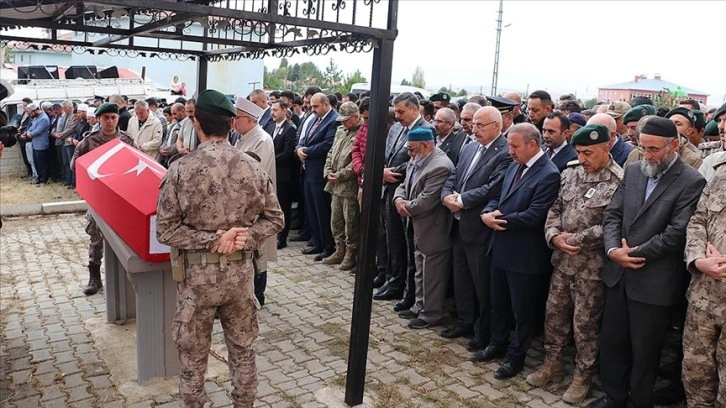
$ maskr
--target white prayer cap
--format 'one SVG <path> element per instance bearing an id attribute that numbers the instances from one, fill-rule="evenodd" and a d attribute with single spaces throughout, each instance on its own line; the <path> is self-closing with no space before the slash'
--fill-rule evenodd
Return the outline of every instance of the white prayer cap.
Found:
<path id="1" fill-rule="evenodd" d="M 252 102 L 243 97 L 237 97 L 235 101 L 235 108 L 257 119 L 262 115 L 263 109 L 259 107 Z"/>

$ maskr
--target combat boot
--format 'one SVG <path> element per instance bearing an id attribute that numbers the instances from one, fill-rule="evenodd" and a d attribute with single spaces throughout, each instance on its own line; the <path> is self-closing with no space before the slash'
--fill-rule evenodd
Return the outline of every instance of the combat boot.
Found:
<path id="1" fill-rule="evenodd" d="M 563 365 L 561 361 L 553 361 L 546 358 L 542 365 L 538 369 L 537 371 L 530 374 L 526 377 L 526 382 L 533 386 L 542 387 L 548 383 L 553 378 L 562 374 L 563 370 Z"/>
<path id="2" fill-rule="evenodd" d="M 100 273 L 100 265 L 91 264 L 90 263 L 88 267 L 89 271 L 89 281 L 87 285 L 83 290 L 84 295 L 92 295 L 97 293 L 100 288 L 102 288 L 102 283 Z"/>
<path id="3" fill-rule="evenodd" d="M 353 247 L 348 246 L 346 250 L 345 255 L 341 264 L 338 269 L 344 271 L 350 270 L 356 265 L 357 249 Z"/>
<path id="4" fill-rule="evenodd" d="M 329 265 L 340 264 L 343 260 L 346 254 L 346 246 L 342 243 L 336 243 L 336 250 L 331 256 L 327 257 L 322 260 L 322 264 Z"/>
<path id="5" fill-rule="evenodd" d="M 592 384 L 592 376 L 583 374 L 576 369 L 573 375 L 573 378 L 571 384 L 563 395 L 562 400 L 570 404 L 578 405 L 586 398 Z"/>

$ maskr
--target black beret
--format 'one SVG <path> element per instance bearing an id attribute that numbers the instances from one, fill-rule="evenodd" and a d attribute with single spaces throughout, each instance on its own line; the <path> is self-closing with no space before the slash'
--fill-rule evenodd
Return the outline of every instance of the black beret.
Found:
<path id="1" fill-rule="evenodd" d="M 437 101 L 444 102 L 449 102 L 451 98 L 450 97 L 447 93 L 436 93 L 429 98 L 429 100 L 433 102 Z"/>
<path id="2" fill-rule="evenodd" d="M 610 133 L 608 128 L 601 124 L 589 124 L 578 129 L 573 135 L 570 142 L 574 146 L 587 146 L 596 144 L 605 143 L 610 141 Z"/>
<path id="3" fill-rule="evenodd" d="M 676 114 L 684 116 L 686 119 L 690 121 L 693 126 L 696 122 L 696 118 L 693 112 L 689 109 L 685 107 L 678 107 L 671 110 L 667 113 L 665 117 L 668 118 Z"/>
<path id="4" fill-rule="evenodd" d="M 105 103 L 104 103 L 96 109 L 95 114 L 96 117 L 100 117 L 102 115 L 106 113 L 110 113 L 119 114 L 119 110 L 118 105 L 112 102 L 107 102 Z"/>
<path id="5" fill-rule="evenodd" d="M 678 131 L 674 123 L 668 119 L 655 116 L 649 119 L 648 119 L 644 125 L 641 130 L 641 135 L 647 135 L 665 137 L 670 138 L 674 138 L 678 136 Z"/>

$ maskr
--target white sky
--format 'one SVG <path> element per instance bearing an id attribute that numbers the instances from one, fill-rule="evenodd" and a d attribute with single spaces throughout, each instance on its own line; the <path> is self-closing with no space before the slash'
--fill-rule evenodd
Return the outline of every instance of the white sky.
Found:
<path id="1" fill-rule="evenodd" d="M 575 93 L 581 98 L 595 97 L 598 87 L 632 80 L 636 74 L 645 74 L 650 78 L 658 72 L 664 80 L 710 94 L 708 105 L 719 105 L 726 100 L 726 1 L 526 1 L 504 0 L 503 25 L 512 24 L 502 30 L 498 87 L 499 93 L 507 90 L 530 91 L 545 89 L 555 96 L 566 93 Z M 491 84 L 496 36 L 496 23 L 499 1 L 462 1 L 400 0 L 398 34 L 394 47 L 393 83 L 398 84 L 404 78 L 410 79 L 417 64 L 423 68 L 428 89 L 436 90 L 443 85 L 477 91 L 481 85 L 487 95 Z M 345 74 L 359 68 L 369 80 L 373 53 L 359 54 L 332 52 L 326 56 L 314 57 L 296 55 L 288 59 L 290 63 L 312 61 L 324 68 L 332 57 Z M 266 58 L 265 63 L 268 68 L 277 68 L 280 59 Z M 382 12 L 387 7 L 384 1 L 377 5 Z"/>

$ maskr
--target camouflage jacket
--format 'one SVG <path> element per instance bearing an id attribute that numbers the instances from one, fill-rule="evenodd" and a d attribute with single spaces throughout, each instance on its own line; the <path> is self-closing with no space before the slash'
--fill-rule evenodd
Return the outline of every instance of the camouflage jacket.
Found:
<path id="1" fill-rule="evenodd" d="M 553 248 L 552 263 L 556 269 L 568 275 L 575 275 L 588 280 L 599 280 L 599 273 L 605 264 L 605 257 L 602 224 L 604 210 L 619 187 L 624 174 L 623 169 L 611 158 L 610 163 L 597 173 L 587 174 L 579 164 L 568 168 L 562 174 L 559 194 L 549 211 L 545 225 L 545 238 L 549 246 Z M 581 247 L 581 252 L 573 256 L 564 253 L 553 246 L 550 240 L 564 231 L 575 234 L 567 240 L 568 244 Z"/>
<path id="2" fill-rule="evenodd" d="M 726 146 L 721 140 L 717 141 L 705 142 L 698 144 L 698 148 L 700 151 L 701 158 L 705 158 L 716 152 L 726 151 Z"/>
<path id="3" fill-rule="evenodd" d="M 686 164 L 698 170 L 702 163 L 702 159 L 700 155 L 700 151 L 686 138 L 680 135 L 679 155 Z M 641 146 L 636 146 L 631 152 L 626 160 L 625 165 L 626 166 L 632 163 L 643 159 L 643 154 Z"/>
<path id="4" fill-rule="evenodd" d="M 230 145 L 227 140 L 203 142 L 194 150 L 173 163 L 161 182 L 157 210 L 157 237 L 159 242 L 185 250 L 210 250 L 216 241 L 218 229 L 228 230 L 233 227 L 249 227 L 249 233 L 245 247 L 247 251 L 256 250 L 269 237 L 282 230 L 284 226 L 284 218 L 270 180 L 256 160 Z"/>
<path id="5" fill-rule="evenodd" d="M 107 136 L 102 133 L 101 129 L 86 135 L 75 148 L 73 157 L 71 163 L 71 168 L 74 169 L 76 159 L 106 143 L 111 141 L 116 138 L 118 138 L 122 141 L 138 149 L 140 148 L 134 141 L 133 139 L 127 132 L 117 129 L 116 133 L 112 136 Z"/>
<path id="6" fill-rule="evenodd" d="M 726 162 L 718 166 L 714 175 L 709 181 L 703 191 L 695 212 L 689 222 L 687 228 L 687 238 L 685 250 L 685 260 L 692 277 L 688 292 L 689 305 L 705 311 L 726 319 L 726 283 L 701 272 L 695 266 L 695 260 L 705 257 L 706 243 L 712 243 L 721 254 L 726 254 Z"/>
<path id="7" fill-rule="evenodd" d="M 338 177 L 338 181 L 334 183 L 327 182 L 325 188 L 326 192 L 343 197 L 352 198 L 357 198 L 358 194 L 358 185 L 352 162 L 352 149 L 356 134 L 363 121 L 359 121 L 358 123 L 348 130 L 344 129 L 342 125 L 337 129 L 334 141 L 332 147 L 327 155 L 323 176 L 327 178 L 328 174 L 335 173 Z"/>

